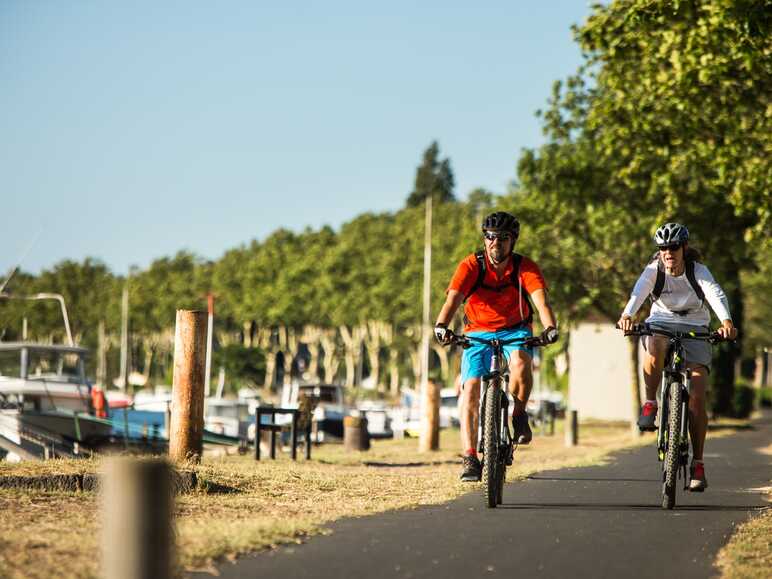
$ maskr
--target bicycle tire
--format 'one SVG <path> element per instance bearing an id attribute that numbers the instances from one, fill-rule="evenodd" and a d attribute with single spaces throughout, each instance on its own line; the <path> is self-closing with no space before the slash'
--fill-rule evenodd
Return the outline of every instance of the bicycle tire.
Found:
<path id="1" fill-rule="evenodd" d="M 498 463 L 499 467 L 498 474 L 498 483 L 496 495 L 496 504 L 499 505 L 504 502 L 504 484 L 507 479 L 507 460 L 508 458 L 506 454 L 510 450 L 504 450 L 502 454 L 498 457 Z M 499 433 L 500 449 L 510 449 L 508 442 L 504 442 L 509 440 L 507 421 L 507 412 L 509 412 L 502 400 L 499 412 Z"/>
<path id="2" fill-rule="evenodd" d="M 482 478 L 486 504 L 488 508 L 496 508 L 499 491 L 499 462 L 498 458 L 499 436 L 498 426 L 500 411 L 499 386 L 497 382 L 493 382 L 488 385 L 485 393 L 484 424 L 483 430 L 484 446 L 484 458 Z"/>
<path id="3" fill-rule="evenodd" d="M 670 385 L 667 403 L 668 407 L 668 435 L 667 448 L 663 465 L 664 473 L 662 500 L 662 509 L 672 509 L 675 505 L 675 499 L 679 464 L 680 444 L 680 427 L 682 410 L 681 399 L 681 384 L 673 381 Z"/>

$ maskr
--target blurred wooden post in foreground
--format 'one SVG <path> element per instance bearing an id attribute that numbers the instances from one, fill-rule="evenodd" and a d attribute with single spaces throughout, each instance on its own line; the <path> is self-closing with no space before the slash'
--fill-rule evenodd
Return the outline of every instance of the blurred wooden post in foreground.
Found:
<path id="1" fill-rule="evenodd" d="M 419 443 L 419 452 L 435 451 L 439 449 L 439 418 L 440 396 L 440 388 L 438 384 L 431 380 L 429 380 L 424 391 L 424 397 L 423 404 L 424 414 L 422 421 Z"/>
<path id="2" fill-rule="evenodd" d="M 204 402 L 207 322 L 207 313 L 199 311 L 178 310 L 176 320 L 172 400 L 172 410 L 169 441 L 169 455 L 172 461 L 183 461 L 189 459 L 200 461 L 203 449 Z"/>
<path id="3" fill-rule="evenodd" d="M 578 411 L 574 410 L 566 410 L 565 419 L 565 445 L 569 447 L 578 445 Z"/>
<path id="4" fill-rule="evenodd" d="M 164 460 L 142 460 L 118 458 L 108 461 L 102 485 L 102 506 L 103 520 L 102 543 L 102 577 L 109 579 L 166 579 L 172 577 L 174 564 L 173 499 L 170 468 Z"/>

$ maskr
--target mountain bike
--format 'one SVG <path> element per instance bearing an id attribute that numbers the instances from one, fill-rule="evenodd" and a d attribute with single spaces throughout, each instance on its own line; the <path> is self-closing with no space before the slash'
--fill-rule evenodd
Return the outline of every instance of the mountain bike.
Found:
<path id="1" fill-rule="evenodd" d="M 682 341 L 686 339 L 706 341 L 712 344 L 725 340 L 717 333 L 691 332 L 672 332 L 658 328 L 653 328 L 645 324 L 636 324 L 631 331 L 625 332 L 624 336 L 647 336 L 658 335 L 666 337 L 669 341 L 662 373 L 661 390 L 661 411 L 657 434 L 657 444 L 658 460 L 663 463 L 662 509 L 672 509 L 675 505 L 677 481 L 683 472 L 684 490 L 688 489 L 690 484 L 689 463 L 689 408 L 691 369 L 686 367 L 684 346 Z"/>
<path id="2" fill-rule="evenodd" d="M 450 334 L 450 343 L 467 348 L 471 346 L 473 341 L 490 346 L 493 350 L 490 371 L 482 377 L 478 429 L 478 452 L 483 453 L 482 470 L 482 480 L 486 506 L 493 509 L 503 501 L 503 488 L 506 477 L 506 468 L 512 464 L 514 452 L 517 446 L 513 436 L 513 430 L 510 426 L 509 399 L 507 395 L 507 386 L 509 382 L 508 367 L 504 346 L 518 343 L 530 347 L 540 347 L 548 345 L 538 337 L 518 338 L 506 340 L 493 339 L 489 340 L 472 336 Z"/>

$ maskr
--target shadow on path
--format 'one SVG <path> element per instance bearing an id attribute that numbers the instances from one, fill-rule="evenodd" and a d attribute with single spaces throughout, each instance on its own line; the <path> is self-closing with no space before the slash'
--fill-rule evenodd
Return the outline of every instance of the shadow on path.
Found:
<path id="1" fill-rule="evenodd" d="M 543 510 L 596 511 L 629 511 L 640 510 L 663 511 L 661 505 L 653 503 L 643 504 L 618 504 L 562 502 L 560 503 L 544 503 L 540 504 L 530 503 L 503 503 L 497 508 L 516 510 Z M 697 511 L 720 512 L 735 512 L 762 511 L 765 507 L 757 505 L 688 505 L 686 506 L 676 506 L 675 511 Z"/>
<path id="2" fill-rule="evenodd" d="M 582 477 L 560 477 L 538 476 L 529 476 L 525 478 L 529 480 L 550 481 L 575 481 L 604 482 L 644 482 L 648 483 L 655 482 L 661 482 L 661 479 L 655 478 L 604 478 Z"/>

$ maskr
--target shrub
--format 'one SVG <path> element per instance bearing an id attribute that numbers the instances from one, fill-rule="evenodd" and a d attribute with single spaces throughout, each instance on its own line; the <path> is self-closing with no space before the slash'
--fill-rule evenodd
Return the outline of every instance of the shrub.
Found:
<path id="1" fill-rule="evenodd" d="M 772 406 L 772 387 L 764 387 L 759 390 L 759 398 L 760 406 L 768 408 Z"/>
<path id="2" fill-rule="evenodd" d="M 747 418 L 753 410 L 755 397 L 755 392 L 752 387 L 743 385 L 737 385 L 735 388 L 733 400 L 733 412 L 735 417 L 740 418 Z"/>

